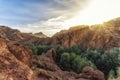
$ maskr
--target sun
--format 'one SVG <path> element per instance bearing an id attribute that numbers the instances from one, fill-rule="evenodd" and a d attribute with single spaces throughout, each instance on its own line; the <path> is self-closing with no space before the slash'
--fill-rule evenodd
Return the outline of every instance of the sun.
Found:
<path id="1" fill-rule="evenodd" d="M 83 10 L 78 11 L 78 13 L 75 13 L 77 14 L 70 19 L 67 20 L 66 19 L 62 25 L 63 26 L 65 26 L 65 28 L 68 28 L 72 26 L 81 25 L 89 25 L 100 24 L 111 19 L 116 18 L 120 16 L 120 11 L 116 9 L 119 7 L 120 7 L 120 5 L 118 4 L 120 1 L 118 0 L 115 2 L 114 0 L 110 0 L 109 3 L 105 0 L 92 0 L 91 4 L 85 9 Z M 115 3 L 117 4 L 114 4 Z"/>

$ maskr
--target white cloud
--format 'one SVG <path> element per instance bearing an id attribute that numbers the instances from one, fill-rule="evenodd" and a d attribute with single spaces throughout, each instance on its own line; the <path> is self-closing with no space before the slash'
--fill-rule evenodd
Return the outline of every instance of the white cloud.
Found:
<path id="1" fill-rule="evenodd" d="M 27 10 L 27 12 L 25 11 L 27 14 L 37 17 L 37 16 L 40 17 L 40 20 L 36 22 L 31 23 L 22 25 L 23 24 L 19 25 L 14 25 L 15 27 L 13 28 L 16 28 L 22 31 L 23 32 L 34 32 L 32 33 L 38 32 L 42 32 L 49 36 L 51 36 L 56 33 L 56 32 L 66 28 L 67 27 L 65 27 L 61 25 L 63 24 L 65 20 L 67 20 L 71 18 L 79 11 L 86 6 L 89 1 L 90 0 L 51 0 L 51 2 L 45 4 L 41 4 L 41 5 L 37 3 L 38 4 L 24 4 L 32 7 L 31 11 L 32 9 L 33 13 L 30 13 L 30 10 Z M 21 9 L 20 12 L 22 11 Z"/>
<path id="2" fill-rule="evenodd" d="M 64 28 L 61 26 L 63 23 L 62 19 L 63 19 L 65 18 L 61 16 L 59 17 L 58 17 L 46 20 L 47 21 L 42 21 L 31 24 L 21 25 L 16 25 L 16 27 L 14 28 L 16 28 L 23 32 L 31 32 L 35 33 L 38 32 L 42 32 L 49 36 L 51 36 L 56 33 L 56 32 L 61 30 L 62 29 Z M 22 25 L 22 29 L 21 27 Z"/>

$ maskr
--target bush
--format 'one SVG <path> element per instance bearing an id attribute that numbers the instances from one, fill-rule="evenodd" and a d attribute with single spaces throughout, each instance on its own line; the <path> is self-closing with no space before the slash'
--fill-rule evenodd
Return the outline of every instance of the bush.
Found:
<path id="1" fill-rule="evenodd" d="M 30 47 L 33 52 L 33 54 L 37 55 L 38 53 L 38 47 L 33 45 L 30 45 Z"/>
<path id="2" fill-rule="evenodd" d="M 69 53 L 64 53 L 61 55 L 60 64 L 62 69 L 70 71 L 68 70 L 70 70 L 70 65 L 71 67 L 70 62 L 70 57 Z"/>
<path id="3" fill-rule="evenodd" d="M 39 55 L 44 52 L 44 53 L 48 51 L 51 48 L 55 48 L 57 54 L 55 55 L 57 55 L 55 59 L 56 63 L 62 68 L 60 69 L 71 71 L 77 72 L 77 73 L 81 72 L 82 68 L 85 66 L 91 66 L 95 68 L 96 67 L 103 72 L 104 72 L 104 73 L 106 77 L 107 80 L 109 75 L 109 74 L 113 76 L 114 77 L 118 77 L 116 76 L 120 75 L 120 72 L 118 71 L 118 67 L 120 67 L 120 48 L 115 48 L 105 51 L 101 49 L 91 48 L 90 48 L 85 51 L 81 51 L 79 47 L 78 46 L 74 46 L 69 48 L 65 48 L 65 47 L 59 45 L 55 46 L 39 45 L 35 46 L 37 45 L 30 45 L 30 46 L 32 50 L 35 55 Z"/>
<path id="4" fill-rule="evenodd" d="M 41 55 L 42 53 L 46 53 L 48 50 L 52 48 L 51 46 L 41 45 L 30 45 L 30 47 L 33 52 L 33 54 L 37 55 Z"/>
<path id="5" fill-rule="evenodd" d="M 78 54 L 79 56 L 82 52 L 79 47 L 79 46 L 76 45 L 69 48 L 66 48 L 65 51 L 71 53 L 73 53 L 71 52 Z"/>
<path id="6" fill-rule="evenodd" d="M 41 55 L 39 54 L 45 53 L 53 47 L 45 45 L 40 45 L 39 44 L 38 49 L 37 55 Z"/>
<path id="7" fill-rule="evenodd" d="M 61 55 L 60 66 L 63 70 L 73 71 L 79 73 L 81 72 L 83 67 L 87 66 L 91 66 L 91 67 L 95 68 L 95 66 L 92 62 L 87 60 L 86 58 L 83 58 L 79 55 L 74 54 L 76 53 L 64 53 Z"/>
<path id="8" fill-rule="evenodd" d="M 106 79 L 108 79 L 108 76 L 111 70 L 113 70 L 114 74 L 114 77 L 117 77 L 118 72 L 117 74 L 117 69 L 120 65 L 120 48 L 113 48 L 113 49 L 106 51 L 105 51 L 98 49 L 88 49 L 85 54 L 85 55 L 83 56 L 87 58 L 94 63 L 97 67 L 97 68 L 103 72 L 104 72 L 105 76 L 106 74 Z"/>

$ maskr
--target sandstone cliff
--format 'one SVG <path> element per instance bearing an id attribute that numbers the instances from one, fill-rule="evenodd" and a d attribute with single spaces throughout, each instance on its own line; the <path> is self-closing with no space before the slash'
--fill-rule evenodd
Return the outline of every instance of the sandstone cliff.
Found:
<path id="1" fill-rule="evenodd" d="M 94 47 L 98 48 L 102 48 L 106 49 L 114 47 L 120 47 L 120 18 L 117 18 L 101 24 L 90 26 L 85 25 L 73 27 L 68 30 L 64 30 L 55 34 L 53 37 L 49 38 L 39 38 L 32 35 L 28 33 L 22 33 L 19 31 L 18 30 L 9 28 L 4 26 L 0 26 L 0 80 L 87 80 L 97 78 L 97 80 L 104 80 L 104 74 L 98 70 L 94 70 L 90 68 L 86 68 L 88 69 L 87 72 L 90 75 L 86 76 L 86 72 L 85 74 L 83 69 L 83 72 L 81 74 L 77 74 L 73 72 L 62 71 L 57 65 L 54 60 L 54 56 L 56 55 L 56 51 L 53 49 L 49 50 L 48 52 L 38 56 L 34 56 L 31 50 L 26 46 L 22 45 L 23 43 L 26 44 L 54 45 L 58 45 L 58 44 L 62 45 L 66 47 L 70 47 L 75 45 L 79 45 L 80 48 L 83 49 Z M 95 77 L 94 74 L 97 76 L 103 75 L 101 76 L 103 77 Z M 91 76 L 89 79 L 88 76 Z"/>
<path id="2" fill-rule="evenodd" d="M 98 48 L 102 48 L 106 49 L 114 47 L 120 47 L 120 18 L 116 18 L 116 19 L 111 20 L 107 22 L 102 23 L 104 24 L 99 24 L 90 26 L 84 25 L 73 27 L 72 27 L 68 30 L 63 30 L 57 33 L 53 36 L 51 38 L 45 37 L 47 38 L 39 38 L 29 33 L 21 33 L 20 31 L 3 26 L 0 26 L 0 36 L 6 39 L 17 42 L 21 43 L 30 44 L 35 44 L 39 45 L 37 44 L 44 45 L 62 45 L 66 47 L 70 47 L 75 45 L 79 45 L 81 49 L 84 49 L 93 47 Z"/>
<path id="3" fill-rule="evenodd" d="M 19 44 L 13 43 L 15 42 L 8 41 L 4 39 L 0 38 L 0 80 L 88 80 L 92 78 L 94 78 L 94 76 L 95 75 L 94 71 L 90 71 L 88 67 L 87 73 L 85 73 L 77 74 L 73 72 L 63 71 L 60 69 L 54 61 L 54 58 L 56 54 L 56 51 L 53 49 L 49 50 L 47 53 L 43 53 L 42 55 L 37 56 L 33 56 L 33 55 L 30 49 L 26 47 Z M 97 73 L 98 76 L 101 74 Z M 97 78 L 99 80 L 99 77 L 96 77 L 95 78 Z M 88 76 L 91 76 L 89 79 Z M 89 74 L 91 75 L 86 75 Z"/>
<path id="4" fill-rule="evenodd" d="M 18 43 L 33 44 L 31 43 L 36 44 L 39 42 L 44 41 L 44 39 L 43 34 L 39 35 L 41 34 L 38 35 L 41 36 L 40 38 L 35 36 L 34 34 L 30 33 L 23 33 L 16 29 L 12 29 L 6 26 L 0 26 L 0 37 L 1 37 L 7 40 L 13 41 L 17 43 Z M 40 39 L 41 38 L 43 39 Z"/>
<path id="5" fill-rule="evenodd" d="M 8 42 L 5 40 L 1 38 L 0 39 L 0 80 L 31 80 L 33 72 L 29 67 L 29 66 L 26 65 L 28 64 L 24 64 L 28 62 L 22 61 L 22 59 L 20 60 L 17 58 L 21 58 L 19 57 L 27 54 L 25 53 L 20 54 L 18 53 L 19 54 L 9 51 L 9 49 L 7 45 Z M 16 58 L 15 55 L 18 55 Z M 29 59 L 27 56 L 25 57 Z"/>
<path id="6" fill-rule="evenodd" d="M 79 45 L 80 47 L 84 49 L 92 47 L 101 48 L 107 48 L 116 47 L 120 47 L 120 18 L 116 18 L 118 19 L 114 19 L 109 21 L 102 24 L 100 24 L 89 26 L 83 25 L 71 28 L 68 30 L 66 30 L 59 32 L 52 37 L 53 40 L 51 44 L 54 45 L 58 44 L 62 45 L 66 47 L 70 47 L 75 45 Z"/>
<path id="7" fill-rule="evenodd" d="M 33 34 L 35 36 L 41 38 L 47 38 L 47 36 L 41 32 Z"/>

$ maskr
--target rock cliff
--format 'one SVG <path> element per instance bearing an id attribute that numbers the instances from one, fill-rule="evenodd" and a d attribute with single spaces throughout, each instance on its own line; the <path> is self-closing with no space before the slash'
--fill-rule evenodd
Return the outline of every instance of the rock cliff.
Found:
<path id="1" fill-rule="evenodd" d="M 49 38 L 40 38 L 36 37 L 29 33 L 22 33 L 19 31 L 15 29 L 12 29 L 8 27 L 2 26 L 0 26 L 0 80 L 91 80 L 89 79 L 98 80 L 104 80 L 104 75 L 101 71 L 92 69 L 89 66 L 87 69 L 83 70 L 81 74 L 77 74 L 73 72 L 64 71 L 60 69 L 57 65 L 54 60 L 55 54 L 56 56 L 56 51 L 53 49 L 50 50 L 43 54 L 38 56 L 34 56 L 32 52 L 27 46 L 23 45 L 24 44 L 28 44 L 47 45 L 62 45 L 66 47 L 70 47 L 76 45 L 78 45 L 81 49 L 85 49 L 93 47 L 99 48 L 108 49 L 115 47 L 120 47 L 120 18 L 117 18 L 104 23 L 90 26 L 84 25 L 73 27 L 68 30 L 63 30 L 60 32 L 56 33 L 53 37 Z"/>
<path id="2" fill-rule="evenodd" d="M 15 55 L 22 56 L 27 54 L 25 53 L 21 54 L 17 53 L 19 54 L 15 53 L 14 55 L 14 52 L 9 51 L 9 49 L 7 45 L 8 42 L 5 40 L 1 38 L 0 39 L 0 77 L 1 75 L 0 80 L 31 80 L 33 72 L 29 67 L 28 65 L 27 67 L 27 63 L 26 65 L 23 60 L 23 63 L 21 59 L 21 62 L 18 58 L 20 57 L 15 57 Z M 27 55 L 26 58 L 28 58 Z"/>
<path id="3" fill-rule="evenodd" d="M 51 44 L 54 45 L 58 44 L 62 45 L 66 47 L 70 47 L 75 45 L 79 45 L 80 47 L 84 49 L 92 47 L 99 48 L 104 48 L 108 49 L 106 48 L 116 47 L 120 47 L 120 35 L 119 37 L 120 33 L 120 18 L 116 18 L 118 19 L 114 19 L 107 22 L 102 23 L 104 24 L 100 24 L 89 26 L 83 25 L 70 28 L 69 30 L 65 30 L 57 33 L 52 37 L 53 40 Z"/>

